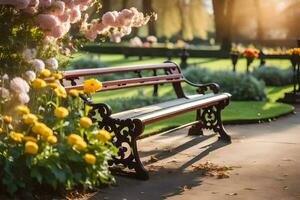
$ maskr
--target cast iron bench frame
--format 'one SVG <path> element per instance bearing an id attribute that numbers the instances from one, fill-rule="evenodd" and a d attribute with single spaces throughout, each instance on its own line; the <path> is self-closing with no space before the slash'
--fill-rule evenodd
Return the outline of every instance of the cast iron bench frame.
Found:
<path id="1" fill-rule="evenodd" d="M 171 106 L 166 106 L 169 102 L 156 105 L 166 105 L 160 109 L 150 111 L 146 109 L 140 108 L 139 113 L 134 110 L 113 114 L 109 105 L 102 103 L 94 103 L 87 95 L 80 95 L 86 104 L 92 107 L 89 113 L 89 117 L 98 122 L 99 128 L 103 128 L 110 132 L 114 132 L 113 143 L 119 150 L 118 155 L 111 160 L 110 165 L 116 164 L 117 165 L 121 164 L 130 169 L 134 169 L 136 173 L 137 178 L 145 180 L 149 178 L 148 172 L 143 165 L 141 161 L 138 153 L 136 140 L 143 132 L 146 125 L 174 116 L 196 110 L 196 120 L 189 130 L 189 135 L 203 135 L 202 129 L 211 129 L 220 135 L 219 139 L 227 142 L 231 142 L 231 138 L 226 132 L 223 126 L 221 118 L 221 110 L 225 108 L 229 103 L 231 95 L 227 93 L 220 93 L 218 85 L 214 83 L 204 84 L 194 84 L 185 79 L 179 66 L 172 62 L 166 62 L 162 64 L 122 67 L 117 67 L 64 71 L 64 82 L 70 81 L 70 86 L 65 86 L 66 90 L 75 89 L 83 89 L 82 83 L 77 83 L 77 79 L 91 76 L 118 73 L 123 73 L 134 72 L 138 74 L 137 78 L 117 80 L 102 82 L 103 86 L 100 92 L 112 90 L 117 90 L 134 87 L 149 86 L 153 85 L 157 93 L 157 85 L 171 83 L 178 99 L 177 105 Z M 181 83 L 186 83 L 197 88 L 197 97 L 189 96 L 184 93 Z M 154 73 L 146 78 L 141 74 L 146 70 Z M 161 75 L 157 74 L 158 70 L 163 70 L 165 74 Z M 97 120 L 100 115 L 102 120 Z M 177 102 L 173 99 L 171 102 Z M 143 107 L 149 109 L 152 107 Z M 210 91 L 213 93 L 206 93 Z"/>

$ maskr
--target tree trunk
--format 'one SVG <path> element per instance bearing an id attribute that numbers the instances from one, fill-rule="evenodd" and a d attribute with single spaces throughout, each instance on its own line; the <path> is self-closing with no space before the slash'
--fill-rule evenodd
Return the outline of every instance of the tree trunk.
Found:
<path id="1" fill-rule="evenodd" d="M 262 12 L 259 0 L 255 0 L 255 5 L 257 12 L 256 18 L 257 22 L 257 39 L 259 44 L 261 44 L 261 42 L 264 38 L 264 31 L 262 22 L 263 20 Z"/>
<path id="2" fill-rule="evenodd" d="M 143 12 L 147 14 L 150 14 L 154 12 L 152 5 L 152 0 L 143 0 Z M 150 21 L 148 24 L 148 34 L 151 35 L 156 35 L 156 30 L 155 23 L 154 21 Z"/>
<path id="3" fill-rule="evenodd" d="M 101 13 L 101 15 L 105 13 L 106 12 L 111 11 L 112 6 L 111 5 L 111 0 L 102 0 L 102 7 L 100 15 Z"/>
<path id="4" fill-rule="evenodd" d="M 128 0 L 122 0 L 122 7 L 123 9 L 127 8 L 128 4 Z"/>
<path id="5" fill-rule="evenodd" d="M 230 51 L 231 47 L 232 38 L 231 37 L 232 19 L 234 10 L 235 0 L 213 0 L 213 5 L 215 21 L 216 37 L 217 41 L 221 42 L 221 50 L 226 51 Z"/>

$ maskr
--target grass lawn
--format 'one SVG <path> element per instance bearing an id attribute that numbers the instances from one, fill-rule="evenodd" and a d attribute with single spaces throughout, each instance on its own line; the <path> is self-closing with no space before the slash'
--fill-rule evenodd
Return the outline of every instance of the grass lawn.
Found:
<path id="1" fill-rule="evenodd" d="M 292 112 L 294 108 L 293 106 L 287 104 L 277 103 L 276 100 L 282 97 L 284 93 L 292 90 L 292 86 L 287 86 L 283 87 L 267 87 L 266 92 L 269 100 L 264 102 L 252 101 L 232 101 L 222 113 L 222 117 L 225 122 L 235 121 L 239 120 L 243 121 L 255 120 L 259 120 L 271 118 Z M 165 61 L 165 58 L 154 58 L 146 57 L 140 60 L 136 57 L 131 57 L 125 60 L 123 55 L 99 55 L 83 53 L 79 53 L 73 56 L 75 60 L 87 56 L 100 60 L 110 66 L 119 66 L 161 63 Z M 150 134 L 171 128 L 180 126 L 187 123 L 194 121 L 195 117 L 195 112 L 177 116 L 172 118 L 161 121 L 146 127 L 144 135 Z M 109 102 L 113 99 L 131 97 L 140 95 L 141 90 L 144 95 L 151 96 L 152 92 L 152 87 L 146 87 L 141 89 L 132 88 L 123 90 L 122 92 L 118 91 L 112 91 L 99 93 L 94 96 L 94 100 L 97 102 Z M 198 64 L 211 70 L 231 70 L 232 68 L 231 60 L 229 59 L 194 58 L 190 58 L 187 62 L 191 63 Z M 272 65 L 277 66 L 283 69 L 290 67 L 290 60 L 267 60 L 267 65 Z M 159 96 L 174 95 L 171 86 L 163 86 L 159 88 Z M 240 59 L 237 66 L 238 71 L 245 71 L 246 59 Z M 253 62 L 252 66 L 256 66 L 260 63 L 258 59 Z M 181 61 L 177 58 L 172 60 L 178 64 Z"/>

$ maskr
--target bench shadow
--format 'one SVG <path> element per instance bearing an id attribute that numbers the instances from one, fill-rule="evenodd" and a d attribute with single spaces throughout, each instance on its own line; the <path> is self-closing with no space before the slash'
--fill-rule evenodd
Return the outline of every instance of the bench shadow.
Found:
<path id="1" fill-rule="evenodd" d="M 191 166 L 196 162 L 200 160 L 211 152 L 212 152 L 229 144 L 220 140 L 216 140 L 207 145 L 202 146 L 200 149 L 206 149 L 191 159 L 184 163 L 179 163 L 179 167 L 170 168 L 158 165 L 158 169 L 150 173 L 150 179 L 146 181 L 138 180 L 134 178 L 133 174 L 121 173 L 121 176 L 116 176 L 116 180 L 117 184 L 101 190 L 88 199 L 95 200 L 105 199 L 120 200 L 126 199 L 129 200 L 150 200 L 165 199 L 173 196 L 182 194 L 186 190 L 188 190 L 196 186 L 200 186 L 202 183 L 203 175 L 200 173 L 188 171 L 187 168 Z M 197 136 L 191 140 L 180 145 L 172 150 L 173 151 L 154 150 L 143 152 L 143 156 L 155 155 L 159 161 L 172 156 L 208 139 L 215 136 L 214 133 L 213 135 L 201 136 Z M 152 165 L 149 163 L 145 163 L 146 167 Z"/>

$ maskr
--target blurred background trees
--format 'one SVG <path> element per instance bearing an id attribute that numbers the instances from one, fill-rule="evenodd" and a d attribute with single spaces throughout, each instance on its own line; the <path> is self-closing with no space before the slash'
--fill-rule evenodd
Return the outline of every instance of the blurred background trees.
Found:
<path id="1" fill-rule="evenodd" d="M 229 49 L 232 42 L 237 42 L 270 45 L 292 45 L 300 36 L 300 32 L 298 20 L 300 17 L 300 0 L 207 0 L 102 0 L 102 9 L 100 14 L 109 10 L 118 10 L 134 6 L 142 10 L 146 13 L 156 12 L 158 15 L 158 20 L 149 24 L 147 28 L 133 31 L 131 37 L 138 36 L 154 35 L 164 40 L 175 40 L 182 39 L 188 41 L 194 40 L 209 41 L 215 40 L 221 43 L 223 49 Z"/>

